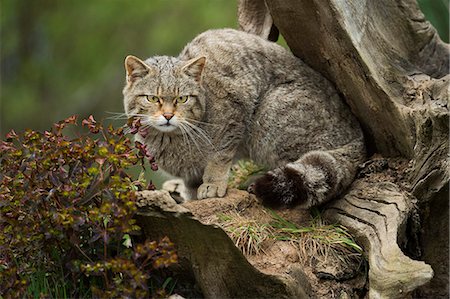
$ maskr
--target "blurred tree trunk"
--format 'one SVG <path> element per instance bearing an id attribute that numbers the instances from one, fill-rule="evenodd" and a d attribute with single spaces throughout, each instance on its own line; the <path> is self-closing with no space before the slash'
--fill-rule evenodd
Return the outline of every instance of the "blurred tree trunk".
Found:
<path id="1" fill-rule="evenodd" d="M 415 224 L 420 226 L 419 247 L 415 254 L 433 267 L 434 278 L 414 294 L 419 297 L 448 298 L 448 267 L 449 227 L 448 200 L 449 166 L 448 153 L 449 113 L 448 109 L 449 73 L 449 45 L 442 42 L 433 27 L 426 21 L 415 0 L 342 1 L 338 0 L 313 0 L 305 1 L 283 0 L 241 0 L 239 7 L 239 22 L 242 30 L 273 40 L 281 33 L 294 54 L 319 71 L 336 85 L 363 126 L 369 150 L 385 157 L 401 157 L 411 162 L 405 177 L 394 182 L 394 186 L 381 187 L 374 181 L 368 183 L 366 192 L 359 195 L 359 201 L 350 206 L 343 200 L 337 201 L 326 214 L 331 218 L 344 222 L 369 246 L 373 260 L 383 259 L 383 248 L 373 251 L 373 246 L 389 246 L 381 237 L 389 235 L 389 228 L 372 221 L 372 215 L 382 215 L 390 225 L 397 221 L 396 216 L 402 218 L 394 229 L 394 244 L 398 232 L 398 239 L 413 239 L 412 234 L 405 229 L 407 220 L 412 214 L 397 208 L 396 213 L 384 212 L 382 203 L 368 208 L 367 203 L 373 204 L 374 193 L 385 197 L 378 199 L 395 204 L 391 190 L 405 194 L 408 203 L 418 206 L 421 225 L 416 218 Z M 402 296 L 401 292 L 410 291 L 419 285 L 411 283 L 410 288 L 402 289 L 405 282 L 393 277 L 393 284 L 382 282 L 383 270 L 376 277 L 369 272 L 369 279 L 372 286 L 370 297 Z M 379 293 L 376 283 L 383 283 L 380 288 L 391 288 L 390 292 L 399 292 L 396 296 L 391 293 Z M 371 265 L 371 271 L 376 271 L 374 261 Z M 381 240 L 375 242 L 374 234 Z M 413 266 L 410 273 L 417 271 Z"/>

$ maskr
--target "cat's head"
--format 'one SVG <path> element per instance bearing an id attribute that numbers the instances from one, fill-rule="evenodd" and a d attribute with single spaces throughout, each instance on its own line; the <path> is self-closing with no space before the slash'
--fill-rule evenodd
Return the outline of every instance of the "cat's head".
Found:
<path id="1" fill-rule="evenodd" d="M 173 57 L 163 56 L 153 57 L 143 61 L 133 56 L 129 56 L 125 59 L 126 79 L 126 85 L 123 91 L 125 112 L 130 117 L 140 117 L 141 124 L 151 130 L 156 129 L 162 132 L 179 132 L 193 122 L 201 121 L 205 108 L 205 103 L 201 84 L 202 74 L 206 59 L 205 57 L 200 57 L 187 61 L 183 61 Z"/>

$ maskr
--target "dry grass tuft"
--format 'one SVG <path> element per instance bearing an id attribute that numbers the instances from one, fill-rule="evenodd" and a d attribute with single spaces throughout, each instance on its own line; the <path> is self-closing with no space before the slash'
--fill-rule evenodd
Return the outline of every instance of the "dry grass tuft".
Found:
<path id="1" fill-rule="evenodd" d="M 263 251 L 263 241 L 273 240 L 286 241 L 291 243 L 296 249 L 300 260 L 310 265 L 314 261 L 325 263 L 329 260 L 339 261 L 344 265 L 360 264 L 363 260 L 363 250 L 354 240 L 345 227 L 337 224 L 327 224 L 321 217 L 317 210 L 312 209 L 313 216 L 308 226 L 299 226 L 283 218 L 271 210 L 268 210 L 273 220 L 269 223 L 259 223 L 255 220 L 242 216 L 236 211 L 215 215 L 213 222 L 217 222 L 225 230 L 236 245 L 246 255 L 258 254 Z M 246 189 L 254 177 L 263 173 L 265 169 L 250 160 L 239 160 L 232 168 L 228 184 L 230 188 Z"/>
<path id="2" fill-rule="evenodd" d="M 236 212 L 229 212 L 218 215 L 219 224 L 227 233 L 234 242 L 237 247 L 242 251 L 244 255 L 249 255 L 258 254 L 264 251 L 264 242 L 270 239 L 273 234 L 273 228 L 268 224 L 261 224 L 252 219 L 242 216 Z"/>
<path id="3" fill-rule="evenodd" d="M 312 219 L 309 226 L 304 226 L 300 227 L 294 223 L 283 218 L 271 210 L 268 210 L 272 218 L 271 223 L 260 223 L 253 219 L 241 215 L 235 211 L 228 212 L 219 214 L 216 221 L 227 233 L 244 255 L 252 255 L 265 253 L 264 248 L 271 241 L 283 241 L 290 242 L 296 249 L 300 261 L 311 266 L 313 261 L 326 264 L 330 260 L 334 261 L 338 260 L 341 264 L 349 266 L 362 263 L 363 260 L 362 249 L 354 240 L 352 236 L 348 233 L 345 227 L 335 224 L 329 224 L 325 223 L 318 213 Z"/>
<path id="4" fill-rule="evenodd" d="M 270 211 L 274 220 L 271 224 L 276 233 L 273 237 L 278 240 L 288 241 L 296 247 L 300 260 L 311 265 L 312 260 L 314 259 L 325 264 L 329 258 L 337 259 L 345 265 L 358 264 L 363 260 L 363 250 L 354 240 L 345 227 L 337 224 L 327 224 L 320 216 L 317 212 L 315 216 L 310 222 L 310 226 L 304 227 L 299 227 L 295 224 L 283 218 L 274 212 Z"/>

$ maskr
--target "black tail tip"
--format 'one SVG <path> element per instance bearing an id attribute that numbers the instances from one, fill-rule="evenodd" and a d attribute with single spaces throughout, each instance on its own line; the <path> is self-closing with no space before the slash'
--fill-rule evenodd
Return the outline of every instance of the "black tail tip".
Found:
<path id="1" fill-rule="evenodd" d="M 282 195 L 279 191 L 278 193 L 275 188 L 277 179 L 274 175 L 270 173 L 266 173 L 266 174 L 259 178 L 252 184 L 249 186 L 248 191 L 251 193 L 255 194 L 257 198 L 261 201 L 263 205 L 272 208 L 278 208 L 286 205 L 282 200 Z"/>
<path id="2" fill-rule="evenodd" d="M 269 172 L 255 181 L 249 188 L 249 192 L 255 194 L 258 199 L 261 200 L 263 205 L 272 208 L 286 207 L 291 208 L 299 204 L 304 203 L 307 199 L 307 189 L 300 173 L 292 169 L 283 167 L 284 168 L 279 168 Z"/>

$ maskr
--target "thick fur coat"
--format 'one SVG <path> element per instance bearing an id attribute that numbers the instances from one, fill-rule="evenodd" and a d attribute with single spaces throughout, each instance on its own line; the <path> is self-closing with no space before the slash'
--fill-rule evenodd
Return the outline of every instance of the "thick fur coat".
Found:
<path id="1" fill-rule="evenodd" d="M 307 208 L 324 203 L 342 192 L 353 180 L 357 167 L 365 158 L 365 152 L 362 133 L 357 121 L 329 81 L 281 46 L 250 34 L 230 29 L 208 31 L 199 35 L 185 47 L 178 57 L 157 56 L 143 61 L 130 55 L 126 60 L 127 82 L 123 92 L 125 111 L 129 117 L 139 117 L 144 127 L 137 139 L 147 145 L 161 167 L 168 172 L 183 179 L 185 184 L 182 194 L 186 200 L 225 196 L 229 169 L 235 159 L 246 157 L 272 170 L 256 181 L 252 188 L 256 195 L 267 203 L 297 204 Z"/>

